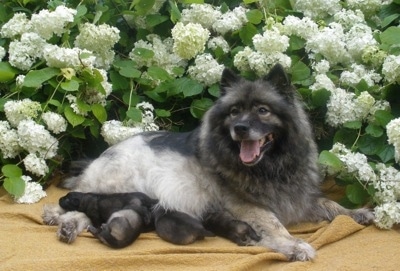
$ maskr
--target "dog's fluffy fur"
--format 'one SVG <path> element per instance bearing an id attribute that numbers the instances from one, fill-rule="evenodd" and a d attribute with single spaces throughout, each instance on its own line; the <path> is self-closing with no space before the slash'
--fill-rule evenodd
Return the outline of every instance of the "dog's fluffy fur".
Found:
<path id="1" fill-rule="evenodd" d="M 315 250 L 307 243 L 290 235 L 284 226 L 289 224 L 307 221 L 333 220 L 339 214 L 352 216 L 358 223 L 367 224 L 373 220 L 373 214 L 367 209 L 348 210 L 322 196 L 319 187 L 321 179 L 317 165 L 317 151 L 310 124 L 296 93 L 281 65 L 275 65 L 267 76 L 255 81 L 248 81 L 228 70 L 224 70 L 221 81 L 221 96 L 205 115 L 202 123 L 198 129 L 188 133 L 151 132 L 134 136 L 109 148 L 88 166 L 81 175 L 68 179 L 65 183 L 66 187 L 85 192 L 119 192 L 138 191 L 158 200 L 161 207 L 170 210 L 179 211 L 200 219 L 212 208 L 227 210 L 235 219 L 248 223 L 260 238 L 256 239 L 249 238 L 246 245 L 264 246 L 286 255 L 289 260 L 309 260 L 315 258 Z M 61 214 L 59 233 L 60 239 L 73 240 L 79 232 L 84 221 L 81 214 Z M 43 216 L 49 221 L 57 221 L 59 214 L 53 209 Z"/>

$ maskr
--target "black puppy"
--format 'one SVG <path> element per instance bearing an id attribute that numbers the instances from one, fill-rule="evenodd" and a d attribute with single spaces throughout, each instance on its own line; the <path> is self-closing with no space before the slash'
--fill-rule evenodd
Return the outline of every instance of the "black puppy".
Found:
<path id="1" fill-rule="evenodd" d="M 184 245 L 189 244 L 207 237 L 215 236 L 214 231 L 217 235 L 225 237 L 234 242 L 240 244 L 250 239 L 259 240 L 255 232 L 247 223 L 236 220 L 227 212 L 223 210 L 209 212 L 203 221 L 201 221 L 183 212 L 166 210 L 158 205 L 153 212 L 151 211 L 158 201 L 150 198 L 146 195 L 138 192 L 128 193 L 102 194 L 90 193 L 71 192 L 59 199 L 59 205 L 64 209 L 68 211 L 78 211 L 83 212 L 91 219 L 93 226 L 88 226 L 88 231 L 104 243 L 115 248 L 122 248 L 134 242 L 141 233 L 147 231 L 155 229 L 158 235 L 164 240 L 175 244 Z"/>
<path id="2" fill-rule="evenodd" d="M 158 201 L 153 199 L 142 193 L 137 192 L 129 193 L 101 194 L 89 193 L 71 192 L 59 199 L 59 205 L 64 209 L 68 211 L 77 211 L 84 212 L 90 219 L 93 225 L 88 227 L 88 231 L 104 243 L 115 248 L 121 248 L 133 243 L 142 232 L 154 229 L 154 223 L 152 219 L 152 208 Z"/>

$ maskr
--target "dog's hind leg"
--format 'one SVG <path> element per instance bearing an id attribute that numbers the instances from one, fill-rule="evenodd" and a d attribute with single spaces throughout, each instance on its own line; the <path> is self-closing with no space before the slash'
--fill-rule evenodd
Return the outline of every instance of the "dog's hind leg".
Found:
<path id="1" fill-rule="evenodd" d="M 331 200 L 322 197 L 318 198 L 316 203 L 309 215 L 316 221 L 321 220 L 327 220 L 332 221 L 336 216 L 341 215 L 347 215 L 351 217 L 358 223 L 363 225 L 367 225 L 371 224 L 374 220 L 374 216 L 373 212 L 369 209 L 365 208 L 354 209 L 354 210 L 347 209 L 343 207 L 337 203 Z"/>

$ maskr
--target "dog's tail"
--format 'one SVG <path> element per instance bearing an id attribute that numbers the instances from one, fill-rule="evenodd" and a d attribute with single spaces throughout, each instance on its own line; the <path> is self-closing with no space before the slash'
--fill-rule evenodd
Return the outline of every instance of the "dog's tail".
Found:
<path id="1" fill-rule="evenodd" d="M 80 176 L 92 161 L 92 160 L 88 159 L 84 159 L 84 160 L 73 161 L 69 164 L 67 172 L 67 178 L 63 180 L 59 183 L 59 187 L 60 187 L 73 190 L 77 185 L 80 179 Z"/>

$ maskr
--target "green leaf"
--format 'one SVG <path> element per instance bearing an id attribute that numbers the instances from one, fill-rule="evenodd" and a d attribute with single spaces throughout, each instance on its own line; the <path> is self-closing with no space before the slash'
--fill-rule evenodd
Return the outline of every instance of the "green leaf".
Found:
<path id="1" fill-rule="evenodd" d="M 93 104 L 91 107 L 91 109 L 93 114 L 100 123 L 104 123 L 107 119 L 107 113 L 104 107 L 105 106 L 103 106 L 99 104 Z"/>
<path id="2" fill-rule="evenodd" d="M 47 67 L 40 70 L 33 70 L 29 71 L 25 77 L 23 85 L 27 87 L 37 88 L 39 87 L 45 82 L 56 76 L 60 73 L 60 70 L 55 68 L 51 68 Z"/>
<path id="3" fill-rule="evenodd" d="M 79 88 L 79 82 L 75 80 L 69 80 L 71 81 L 66 81 L 61 83 L 61 88 L 67 91 L 77 91 Z"/>
<path id="4" fill-rule="evenodd" d="M 201 119 L 205 112 L 213 105 L 213 101 L 211 99 L 205 98 L 201 98 L 203 99 L 197 99 L 193 101 L 190 107 L 190 111 L 193 117 L 198 118 L 196 119 Z"/>
<path id="5" fill-rule="evenodd" d="M 349 200 L 353 203 L 359 205 L 361 205 L 365 203 L 369 197 L 369 195 L 365 188 L 358 183 L 353 183 L 355 184 L 348 185 L 346 188 L 346 195 Z"/>
<path id="6" fill-rule="evenodd" d="M 293 36 L 295 35 L 291 36 L 289 42 L 290 46 L 290 50 L 293 51 L 295 51 L 304 48 L 305 44 L 305 40 L 297 36 Z"/>
<path id="7" fill-rule="evenodd" d="M 140 102 L 140 97 L 137 95 L 133 93 L 132 94 L 129 92 L 125 92 L 122 98 L 123 98 L 124 103 L 128 105 L 135 105 Z"/>
<path id="8" fill-rule="evenodd" d="M 5 178 L 4 181 L 3 186 L 8 193 L 16 197 L 19 197 L 23 195 L 25 191 L 25 181 L 20 177 L 8 177 L 10 178 Z"/>
<path id="9" fill-rule="evenodd" d="M 379 137 L 383 135 L 384 131 L 381 127 L 373 124 L 369 124 L 366 128 L 365 130 L 367 134 L 368 134 L 374 137 Z"/>
<path id="10" fill-rule="evenodd" d="M 400 14 L 393 14 L 391 15 L 390 15 L 386 17 L 384 17 L 381 23 L 382 28 L 384 28 L 388 26 L 393 22 L 400 17 Z"/>
<path id="11" fill-rule="evenodd" d="M 153 66 L 148 68 L 147 72 L 150 77 L 156 80 L 164 81 L 171 80 L 172 78 L 166 70 L 162 68 L 158 67 L 155 67 Z"/>
<path id="12" fill-rule="evenodd" d="M 300 81 L 304 80 L 310 77 L 311 72 L 309 67 L 301 61 L 297 61 L 291 68 L 291 72 L 292 80 L 293 82 Z"/>
<path id="13" fill-rule="evenodd" d="M 117 72 L 115 70 L 111 70 L 109 73 L 110 78 L 112 85 L 112 89 L 115 90 L 125 90 L 129 88 L 129 79 L 127 79 L 127 77 L 121 75 Z"/>
<path id="14" fill-rule="evenodd" d="M 325 150 L 321 152 L 318 159 L 319 164 L 326 166 L 333 169 L 335 171 L 340 171 L 343 167 L 343 162 L 334 154 L 328 151 Z"/>
<path id="15" fill-rule="evenodd" d="M 385 31 L 380 34 L 380 39 L 382 43 L 383 44 L 392 45 L 396 45 L 394 44 L 400 45 L 400 28 L 398 27 L 393 26 L 388 28 Z"/>
<path id="16" fill-rule="evenodd" d="M 175 1 L 169 0 L 168 2 L 170 10 L 170 17 L 171 21 L 175 24 L 176 23 L 180 20 L 181 16 L 179 9 L 175 3 Z"/>
<path id="17" fill-rule="evenodd" d="M 329 100 L 331 93 L 331 92 L 325 89 L 319 89 L 321 90 L 316 90 L 311 93 L 311 96 L 312 104 L 316 106 L 322 106 L 326 105 L 327 101 Z"/>
<path id="18" fill-rule="evenodd" d="M 22 175 L 22 169 L 16 165 L 10 164 L 6 164 L 8 165 L 4 165 L 1 170 L 4 176 L 7 177 L 21 177 Z"/>
<path id="19" fill-rule="evenodd" d="M 131 7 L 135 2 L 135 8 L 137 11 L 139 15 L 144 15 L 151 10 L 151 9 L 154 5 L 155 4 L 155 0 L 135 0 L 137 1 L 133 1 Z"/>
<path id="20" fill-rule="evenodd" d="M 263 14 L 260 10 L 256 9 L 255 9 L 248 11 L 246 14 L 246 16 L 249 22 L 256 25 L 260 23 L 262 23 L 261 22 L 263 18 Z"/>
<path id="21" fill-rule="evenodd" d="M 184 97 L 189 97 L 197 95 L 203 92 L 203 85 L 194 80 L 193 80 L 189 78 L 180 78 L 174 82 L 175 87 L 179 89 L 179 93 L 183 93 Z"/>
<path id="22" fill-rule="evenodd" d="M 163 16 L 158 14 L 150 14 L 146 16 L 146 24 L 150 27 L 154 27 L 168 20 L 169 18 L 167 16 Z"/>
<path id="23" fill-rule="evenodd" d="M 352 129 L 356 130 L 361 128 L 362 126 L 362 122 L 360 121 L 349 121 L 343 124 L 343 125 L 345 128 Z"/>
<path id="24" fill-rule="evenodd" d="M 15 76 L 17 73 L 16 69 L 15 69 L 7 62 L 0 62 L 0 82 L 3 83 L 13 80 Z"/>
<path id="25" fill-rule="evenodd" d="M 375 119 L 376 123 L 382 126 L 380 127 L 386 127 L 386 126 L 394 117 L 390 112 L 383 110 L 377 110 L 374 115 Z"/>
<path id="26" fill-rule="evenodd" d="M 132 67 L 122 67 L 119 72 L 119 74 L 125 77 L 130 78 L 139 78 L 141 76 L 141 72 L 139 70 Z"/>
<path id="27" fill-rule="evenodd" d="M 251 45 L 252 43 L 252 39 L 258 32 L 257 28 L 252 24 L 250 23 L 248 23 L 242 27 L 239 31 L 239 36 L 244 44 L 247 45 Z"/>
<path id="28" fill-rule="evenodd" d="M 171 116 L 171 112 L 163 109 L 155 109 L 156 116 L 161 117 L 169 117 Z"/>
<path id="29" fill-rule="evenodd" d="M 136 48 L 133 50 L 133 54 L 134 54 L 144 59 L 149 59 L 153 58 L 154 54 L 154 52 L 152 50 L 144 48 Z"/>
<path id="30" fill-rule="evenodd" d="M 130 108 L 126 113 L 127 117 L 132 120 L 136 122 L 141 122 L 142 120 L 142 111 L 140 109 L 134 108 Z"/>
<path id="31" fill-rule="evenodd" d="M 395 154 L 394 146 L 392 145 L 386 145 L 381 151 L 377 153 L 377 154 L 384 164 L 385 163 L 386 163 L 393 159 L 394 159 L 394 152 Z"/>
<path id="32" fill-rule="evenodd" d="M 66 106 L 64 110 L 64 114 L 68 122 L 74 127 L 75 127 L 81 124 L 85 121 L 85 117 L 81 115 L 76 114 L 70 106 Z"/>
<path id="33" fill-rule="evenodd" d="M 183 3 L 184 4 L 203 4 L 204 2 L 204 0 L 180 0 L 179 2 Z"/>
<path id="34" fill-rule="evenodd" d="M 384 148 L 387 143 L 385 138 L 384 136 L 380 137 L 373 137 L 367 134 L 361 137 L 360 137 L 357 143 L 357 145 L 360 151 L 366 155 L 373 155 L 377 154 Z"/>
<path id="35" fill-rule="evenodd" d="M 220 88 L 218 84 L 213 84 L 215 85 L 210 86 L 208 89 L 209 94 L 215 97 L 219 97 L 220 95 Z"/>

